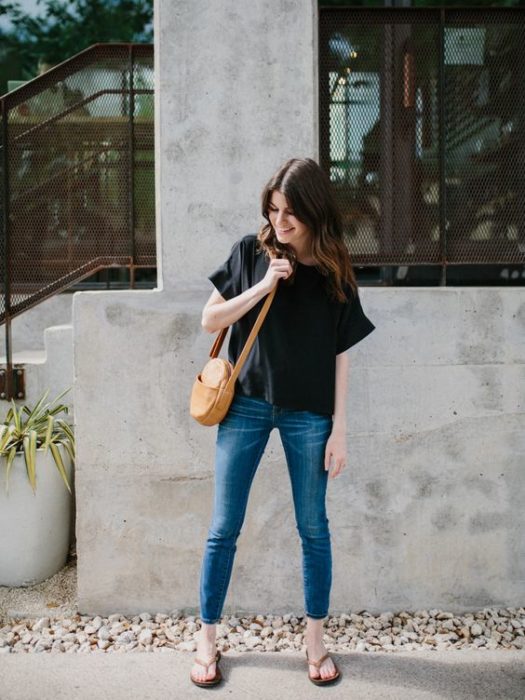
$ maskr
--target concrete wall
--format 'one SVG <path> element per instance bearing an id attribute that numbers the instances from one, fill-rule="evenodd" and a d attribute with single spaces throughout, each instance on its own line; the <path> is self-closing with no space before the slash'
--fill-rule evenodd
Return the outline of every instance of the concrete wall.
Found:
<path id="1" fill-rule="evenodd" d="M 206 277 L 236 238 L 255 230 L 260 221 L 259 204 L 262 187 L 276 168 L 287 158 L 316 155 L 317 149 L 317 95 L 316 52 L 317 2 L 313 0 L 257 0 L 247 3 L 201 0 L 159 0 L 155 3 L 156 111 L 158 170 L 157 188 L 162 254 L 162 284 L 164 289 L 189 288 L 197 292 L 205 287 Z"/>
<path id="2" fill-rule="evenodd" d="M 199 614 L 198 586 L 201 562 L 212 507 L 216 427 L 204 428 L 188 415 L 192 380 L 206 360 L 214 338 L 199 327 L 202 308 L 212 289 L 206 277 L 227 255 L 234 240 L 258 227 L 260 190 L 276 166 L 292 155 L 317 157 L 315 1 L 258 0 L 241 4 L 158 0 L 155 5 L 157 214 L 160 287 L 154 291 L 78 292 L 73 299 L 75 390 L 78 598 L 81 612 L 94 613 L 185 610 Z M 328 509 L 333 541 L 334 566 L 331 611 L 442 607 L 458 611 L 491 604 L 522 605 L 525 591 L 524 499 L 525 421 L 523 390 L 525 351 L 525 292 L 518 288 L 361 288 L 363 307 L 378 329 L 352 350 L 348 402 L 348 467 L 328 486 Z M 277 431 L 273 431 L 254 482 L 224 612 L 304 613 L 300 551 L 284 454 Z"/>
<path id="3" fill-rule="evenodd" d="M 45 345 L 44 338 L 45 329 L 51 326 L 70 324 L 72 316 L 72 294 L 64 292 L 45 300 L 12 319 L 11 328 L 12 352 L 17 353 L 25 351 L 33 352 L 44 349 Z M 0 325 L 0 355 L 5 358 L 5 325 Z"/>

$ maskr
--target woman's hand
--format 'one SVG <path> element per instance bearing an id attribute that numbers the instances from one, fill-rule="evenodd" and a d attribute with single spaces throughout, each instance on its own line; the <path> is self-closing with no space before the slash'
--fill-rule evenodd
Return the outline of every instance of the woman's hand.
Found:
<path id="1" fill-rule="evenodd" d="M 333 458 L 333 466 L 329 473 L 329 477 L 335 478 L 346 465 L 347 446 L 346 441 L 346 431 L 343 429 L 334 428 L 332 431 L 327 441 L 325 451 L 325 460 L 324 462 L 325 470 L 329 470 L 331 458 Z"/>
<path id="2" fill-rule="evenodd" d="M 287 278 L 292 272 L 292 267 L 290 261 L 286 258 L 271 258 L 266 274 L 259 284 L 264 288 L 270 293 L 280 278 Z"/>

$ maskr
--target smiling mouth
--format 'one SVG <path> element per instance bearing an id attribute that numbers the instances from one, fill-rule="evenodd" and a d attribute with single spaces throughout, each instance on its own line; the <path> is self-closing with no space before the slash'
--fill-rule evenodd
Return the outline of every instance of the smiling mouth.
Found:
<path id="1" fill-rule="evenodd" d="M 284 234 L 289 233 L 294 229 L 292 228 L 284 230 L 282 229 L 277 229 L 278 233 Z"/>

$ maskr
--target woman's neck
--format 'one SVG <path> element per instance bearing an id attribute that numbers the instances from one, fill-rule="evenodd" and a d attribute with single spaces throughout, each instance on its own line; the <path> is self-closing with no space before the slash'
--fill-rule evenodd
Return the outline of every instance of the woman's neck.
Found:
<path id="1" fill-rule="evenodd" d="M 311 253 L 312 247 L 310 244 L 307 249 L 298 251 L 299 250 L 295 249 L 296 256 L 298 261 L 303 264 L 308 265 L 312 265 L 316 263 L 316 262 Z"/>

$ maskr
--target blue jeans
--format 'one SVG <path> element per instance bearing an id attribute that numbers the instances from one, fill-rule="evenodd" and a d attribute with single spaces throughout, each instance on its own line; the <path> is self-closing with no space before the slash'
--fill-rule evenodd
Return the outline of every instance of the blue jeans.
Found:
<path id="1" fill-rule="evenodd" d="M 332 577 L 331 542 L 325 503 L 328 473 L 324 468 L 325 446 L 332 429 L 333 420 L 331 415 L 274 406 L 263 399 L 236 394 L 226 416 L 218 425 L 215 464 L 215 488 L 213 514 L 207 537 L 200 578 L 200 600 L 201 620 L 210 625 L 219 621 L 231 576 L 237 540 L 244 520 L 249 493 L 254 476 L 273 428 L 278 427 L 285 454 L 292 488 L 296 525 L 301 540 L 302 551 L 305 611 L 310 618 L 321 619 L 327 616 Z"/>

